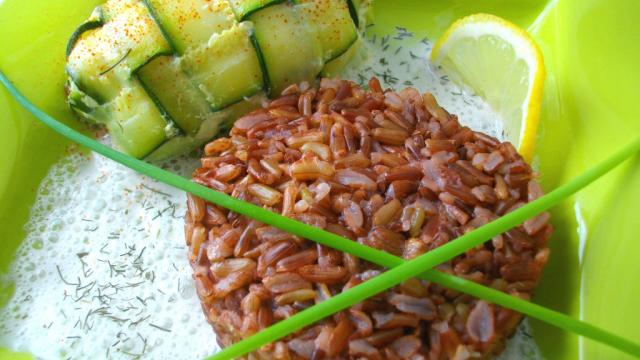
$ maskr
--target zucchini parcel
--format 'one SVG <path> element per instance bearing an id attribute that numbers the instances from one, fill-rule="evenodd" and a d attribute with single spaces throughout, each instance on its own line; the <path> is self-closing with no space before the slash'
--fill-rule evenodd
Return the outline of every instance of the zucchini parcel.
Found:
<path id="1" fill-rule="evenodd" d="M 122 151 L 137 158 L 158 159 L 174 156 L 198 147 L 215 136 L 222 128 L 229 127 L 234 119 L 259 106 L 264 99 L 277 95 L 290 84 L 305 81 L 313 81 L 321 74 L 332 73 L 348 62 L 359 43 L 359 29 L 363 28 L 362 1 L 346 0 L 109 0 L 93 11 L 90 17 L 72 34 L 67 47 L 67 86 L 68 104 L 81 119 L 108 129 L 114 145 Z"/>

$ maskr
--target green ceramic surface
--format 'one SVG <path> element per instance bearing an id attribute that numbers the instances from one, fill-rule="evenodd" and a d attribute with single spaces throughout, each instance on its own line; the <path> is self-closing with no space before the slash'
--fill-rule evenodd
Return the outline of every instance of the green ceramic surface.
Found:
<path id="1" fill-rule="evenodd" d="M 550 189 L 576 175 L 640 133 L 640 25 L 640 0 L 557 0 L 450 0 L 376 0 L 374 10 L 377 32 L 391 31 L 397 24 L 435 39 L 458 17 L 479 12 L 493 13 L 510 20 L 529 31 L 542 47 L 548 72 L 539 137 L 534 165 L 539 170 L 544 188 Z M 640 245 L 635 231 L 640 222 L 640 213 L 634 205 L 640 201 L 640 158 L 626 164 L 553 210 L 553 223 L 557 228 L 552 244 L 552 257 L 535 299 L 538 303 L 605 328 L 640 343 L 640 312 L 635 305 L 640 297 L 640 287 L 637 279 L 640 274 Z M 0 69 L 37 105 L 53 116 L 81 129 L 64 104 L 64 51 L 69 35 L 100 0 L 0 0 Z M 14 253 L 24 236 L 23 228 L 40 182 L 54 162 L 64 155 L 69 143 L 39 123 L 13 101 L 5 90 L 0 87 L 0 273 L 6 273 Z M 547 359 L 628 359 L 625 355 L 589 340 L 584 340 L 533 320 L 534 337 Z M 0 282 L 0 307 L 13 295 L 11 285 Z M 30 357 L 0 349 L 0 360 Z"/>

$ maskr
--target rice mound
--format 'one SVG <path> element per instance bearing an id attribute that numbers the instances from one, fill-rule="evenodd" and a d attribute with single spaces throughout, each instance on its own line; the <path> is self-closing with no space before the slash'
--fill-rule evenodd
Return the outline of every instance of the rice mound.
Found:
<path id="1" fill-rule="evenodd" d="M 228 136 L 206 144 L 200 167 L 193 174 L 194 181 L 294 219 L 406 259 L 412 259 L 543 195 L 535 175 L 511 144 L 459 125 L 458 119 L 439 106 L 432 95 L 408 88 L 398 92 L 382 89 L 377 79 L 370 79 L 368 92 L 349 81 L 323 78 L 317 88 L 303 82 L 285 89 L 280 97 L 236 121 Z M 193 276 L 205 315 L 215 330 L 219 344 L 224 347 L 381 273 L 383 268 L 266 225 L 189 196 L 185 230 Z M 247 359 L 449 359 L 488 358 L 499 352 L 522 318 L 520 314 L 422 280 L 411 279 L 348 309 L 260 349 Z M 546 212 L 443 264 L 436 269 L 527 299 L 531 298 L 549 254 L 547 242 L 553 231 Z"/>

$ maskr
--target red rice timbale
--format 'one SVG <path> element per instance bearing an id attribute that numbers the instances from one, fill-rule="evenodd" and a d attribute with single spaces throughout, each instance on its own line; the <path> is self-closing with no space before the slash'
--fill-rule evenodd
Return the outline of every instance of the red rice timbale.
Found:
<path id="1" fill-rule="evenodd" d="M 317 89 L 304 83 L 288 87 L 280 97 L 236 121 L 229 137 L 220 138 L 206 145 L 200 168 L 193 173 L 193 180 L 206 186 L 366 245 L 410 260 L 539 197 L 542 192 L 531 169 L 511 144 L 461 126 L 456 117 L 440 107 L 430 93 L 421 94 L 411 87 L 398 92 L 383 89 L 374 77 L 367 92 L 349 81 L 322 79 Z M 383 268 L 263 224 L 190 196 L 186 221 L 186 237 L 196 288 L 207 318 L 215 330 L 219 344 L 224 347 L 381 273 Z M 425 281 L 412 279 L 267 346 L 246 357 L 252 359 L 453 359 L 488 358 L 499 352 L 522 318 L 520 314 Z M 529 300 L 549 255 L 547 242 L 553 230 L 546 212 L 441 265 L 437 269 Z"/>

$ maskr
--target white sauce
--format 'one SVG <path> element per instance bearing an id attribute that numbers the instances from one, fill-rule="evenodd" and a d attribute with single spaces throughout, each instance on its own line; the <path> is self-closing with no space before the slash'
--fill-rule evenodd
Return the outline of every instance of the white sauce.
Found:
<path id="1" fill-rule="evenodd" d="M 195 359 L 211 353 L 217 348 L 209 326 L 203 316 L 191 279 L 191 269 L 187 262 L 183 235 L 184 193 L 153 181 L 98 155 L 83 156 L 75 154 L 56 164 L 42 184 L 26 228 L 27 236 L 17 254 L 9 275 L 16 286 L 15 296 L 0 313 L 0 341 L 11 348 L 28 351 L 43 359 L 70 358 L 114 358 L 131 359 L 142 352 L 150 358 Z M 176 170 L 187 176 L 195 161 L 182 161 Z"/>
<path id="2" fill-rule="evenodd" d="M 43 359 L 71 358 L 158 359 L 189 359 L 200 358 L 216 351 L 215 337 L 202 312 L 194 290 L 183 237 L 184 193 L 155 182 L 98 155 L 73 154 L 53 166 L 40 188 L 26 228 L 27 235 L 16 255 L 7 280 L 15 283 L 15 294 L 6 307 L 0 309 L 0 345 L 22 351 L 28 351 Z M 431 92 L 445 109 L 459 116 L 461 123 L 501 138 L 502 130 L 498 118 L 481 99 L 464 93 L 444 76 L 429 68 L 427 60 L 431 44 L 411 36 L 393 34 L 387 40 L 368 38 L 369 58 L 345 72 L 344 77 L 364 83 L 375 72 L 384 86 L 399 89 L 408 86 Z M 511 340 L 500 359 L 537 359 L 542 357 L 530 335 L 526 320 Z M 168 167 L 187 177 L 198 162 L 192 159 L 182 159 Z M 392 79 L 387 69 L 394 69 Z M 359 80 L 358 73 L 367 74 Z"/>

